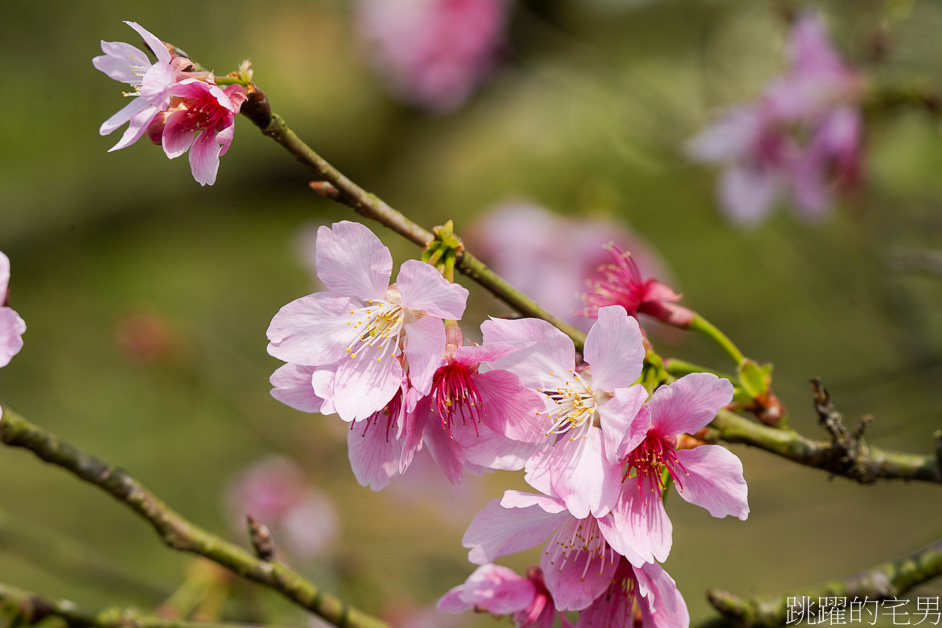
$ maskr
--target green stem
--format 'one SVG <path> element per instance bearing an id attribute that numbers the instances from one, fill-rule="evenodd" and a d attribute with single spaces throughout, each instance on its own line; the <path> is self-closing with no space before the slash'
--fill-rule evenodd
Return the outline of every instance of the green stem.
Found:
<path id="1" fill-rule="evenodd" d="M 388 624 L 348 605 L 342 600 L 324 592 L 282 563 L 262 561 L 243 549 L 193 524 L 171 509 L 121 468 L 108 464 L 61 440 L 51 433 L 36 426 L 7 408 L 3 408 L 3 417 L 0 423 L 0 440 L 9 446 L 27 449 L 46 462 L 60 467 L 104 491 L 133 510 L 151 524 L 166 545 L 174 549 L 203 556 L 242 577 L 268 587 L 334 625 L 343 628 L 388 628 Z"/>
<path id="2" fill-rule="evenodd" d="M 668 373 L 675 377 L 679 377 L 690 374 L 697 373 L 711 373 L 721 378 L 729 380 L 736 385 L 738 385 L 738 378 L 729 374 L 723 372 L 675 358 L 665 358 L 663 361 L 663 367 Z"/>
<path id="3" fill-rule="evenodd" d="M 816 604 L 821 597 L 844 598 L 848 605 L 855 597 L 859 600 L 867 599 L 871 602 L 893 598 L 904 594 L 920 584 L 942 575 L 942 539 L 897 560 L 883 563 L 844 580 L 829 582 L 814 588 L 777 595 L 750 599 L 743 599 L 724 591 L 714 590 L 707 591 L 707 597 L 714 607 L 740 627 L 774 627 L 786 625 L 788 618 L 788 600 L 810 599 Z"/>
<path id="4" fill-rule="evenodd" d="M 706 336 L 712 340 L 724 350 L 733 360 L 738 365 L 745 359 L 743 354 L 730 339 L 711 323 L 698 314 L 689 325 L 688 329 L 696 331 Z"/>
<path id="5" fill-rule="evenodd" d="M 339 193 L 328 197 L 347 206 L 366 218 L 376 221 L 423 248 L 434 239 L 434 235 L 390 206 L 377 196 L 366 191 L 349 179 L 297 137 L 280 116 L 271 112 L 263 93 L 252 89 L 249 101 L 243 111 L 261 130 L 263 134 L 273 139 L 322 180 L 331 184 Z M 500 277 L 469 252 L 465 250 L 456 260 L 455 266 L 459 271 L 477 282 L 502 301 L 522 315 L 546 320 L 571 338 L 578 350 L 584 346 L 585 334 L 542 308 L 532 299 Z"/>
<path id="6" fill-rule="evenodd" d="M 131 609 L 109 609 L 97 612 L 91 612 L 79 609 L 73 602 L 44 596 L 0 583 L 0 600 L 16 606 L 17 615 L 29 625 L 34 625 L 50 615 L 63 619 L 69 627 L 80 628 L 249 628 L 249 624 L 235 624 L 188 621 L 143 614 Z"/>

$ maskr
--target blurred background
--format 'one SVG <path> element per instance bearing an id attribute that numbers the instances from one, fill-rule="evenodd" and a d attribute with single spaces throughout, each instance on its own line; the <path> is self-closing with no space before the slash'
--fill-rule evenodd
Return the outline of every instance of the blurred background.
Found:
<path id="1" fill-rule="evenodd" d="M 560 220 L 596 221 L 641 242 L 688 305 L 725 330 L 752 359 L 775 364 L 774 387 L 801 433 L 821 438 L 807 381 L 819 375 L 849 422 L 873 413 L 868 439 L 880 447 L 930 454 L 942 407 L 942 276 L 911 261 L 942 247 L 942 143 L 937 106 L 891 106 L 866 109 L 861 179 L 816 222 L 801 220 L 783 199 L 765 222 L 741 229 L 725 219 L 715 193 L 721 169 L 692 162 L 683 146 L 725 109 L 754 98 L 784 69 L 789 17 L 801 4 L 731 0 L 560 0 L 507 3 L 494 26 L 495 51 L 459 98 L 425 97 L 397 78 L 363 25 L 364 4 L 330 1 L 235 1 L 141 3 L 5 2 L 0 47 L 7 66 L 0 132 L 0 247 L 12 260 L 10 304 L 28 323 L 24 349 L 0 374 L 0 400 L 39 425 L 131 473 L 192 521 L 246 545 L 237 496 L 254 464 L 267 461 L 273 487 L 296 486 L 274 514 L 304 503 L 309 515 L 275 535 L 287 560 L 325 589 L 403 626 L 489 626 L 491 617 L 430 615 L 439 596 L 473 572 L 459 541 L 472 515 L 506 488 L 524 488 L 520 474 L 499 473 L 450 487 L 428 460 L 380 493 L 358 486 L 348 466 L 345 425 L 338 418 L 299 413 L 270 398 L 268 377 L 281 363 L 265 353 L 267 324 L 282 305 L 314 290 L 312 228 L 355 216 L 309 191 L 309 174 L 241 117 L 213 188 L 194 183 L 184 158 L 171 161 L 147 141 L 109 154 L 119 136 L 99 137 L 98 126 L 126 103 L 119 86 L 91 66 L 101 40 L 142 44 L 122 20 L 134 20 L 223 76 L 248 57 L 270 102 L 300 136 L 346 174 L 427 228 L 454 218 L 457 232 L 484 249 L 495 236 L 481 221 L 498 204 L 540 206 Z M 752 511 L 747 522 L 713 519 L 706 511 L 669 499 L 675 545 L 666 567 L 679 584 L 695 622 L 712 616 L 702 591 L 715 586 L 748 597 L 840 578 L 930 543 L 942 534 L 942 504 L 936 486 L 896 482 L 861 486 L 742 447 L 731 447 L 744 461 Z M 305 617 L 269 592 L 232 582 L 163 547 L 147 525 L 104 495 L 19 450 L 4 449 L 0 462 L 0 581 L 92 606 L 195 607 L 211 617 L 225 587 L 232 587 L 225 614 L 302 625 Z M 942 6 L 905 0 L 861 0 L 850 15 L 839 2 L 818 2 L 837 51 L 873 85 L 942 86 Z M 728 358 L 702 338 L 652 329 L 652 341 L 661 353 L 731 372 Z M 572 245 L 572 265 L 597 251 L 578 249 L 573 224 L 537 218 L 518 238 L 522 250 L 549 224 L 564 229 L 555 250 Z M 462 278 L 472 295 L 463 328 L 474 339 L 481 321 L 506 309 Z M 391 232 L 369 224 L 402 262 L 420 252 Z M 573 291 L 566 262 L 550 266 L 568 295 Z M 520 570 L 539 560 L 536 550 L 502 562 Z M 942 595 L 939 582 L 918 589 L 920 595 Z"/>

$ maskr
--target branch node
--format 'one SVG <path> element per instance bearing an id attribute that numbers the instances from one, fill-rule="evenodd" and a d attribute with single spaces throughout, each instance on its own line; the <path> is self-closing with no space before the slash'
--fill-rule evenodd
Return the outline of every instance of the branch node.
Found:
<path id="1" fill-rule="evenodd" d="M 256 555 L 263 561 L 267 563 L 273 560 L 275 552 L 275 547 L 273 537 L 268 527 L 264 524 L 256 520 L 250 515 L 246 515 L 247 525 L 250 539 Z"/>

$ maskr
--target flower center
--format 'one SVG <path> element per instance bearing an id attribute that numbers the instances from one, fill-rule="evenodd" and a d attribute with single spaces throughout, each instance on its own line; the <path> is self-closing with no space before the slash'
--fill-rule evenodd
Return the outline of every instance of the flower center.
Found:
<path id="1" fill-rule="evenodd" d="M 586 374 L 580 375 L 577 371 L 569 370 L 570 379 L 557 388 L 538 389 L 556 403 L 552 409 L 546 411 L 546 415 L 553 421 L 553 425 L 545 434 L 561 434 L 573 429 L 585 426 L 591 427 L 598 403 L 591 386 L 591 381 Z"/>
<path id="2" fill-rule="evenodd" d="M 598 626 L 619 626 L 640 625 L 641 619 L 640 610 L 635 603 L 638 595 L 638 585 L 634 570 L 628 561 L 622 558 L 612 578 L 612 582 L 603 595 L 605 605 L 597 602 L 585 611 L 589 625 Z M 636 619 L 637 623 L 625 619 Z"/>
<path id="3" fill-rule="evenodd" d="M 598 270 L 603 276 L 597 281 L 587 280 L 587 284 L 593 292 L 580 295 L 587 307 L 576 314 L 589 317 L 596 317 L 599 308 L 611 305 L 622 305 L 630 316 L 634 316 L 645 298 L 646 287 L 636 263 L 628 252 L 623 251 L 611 242 L 603 247 L 611 256 L 614 263 L 599 266 Z"/>
<path id="4" fill-rule="evenodd" d="M 357 333 L 348 345 L 346 351 L 352 359 L 365 354 L 379 362 L 386 355 L 394 357 L 399 347 L 399 342 L 404 323 L 404 318 L 401 306 L 379 300 L 369 300 L 367 306 L 350 312 L 351 319 L 347 322 Z"/>
<path id="5" fill-rule="evenodd" d="M 545 552 L 550 558 L 550 563 L 561 572 L 567 562 L 575 565 L 574 569 L 582 568 L 582 577 L 589 573 L 590 568 L 595 564 L 601 574 L 604 570 L 606 563 L 612 564 L 620 558 L 603 537 L 596 518 L 591 516 L 581 520 L 572 518 L 565 524 L 561 526 L 547 544 Z"/>
<path id="6" fill-rule="evenodd" d="M 634 470 L 638 488 L 644 495 L 646 487 L 650 492 L 657 494 L 659 501 L 662 497 L 662 492 L 667 486 L 667 478 L 664 474 L 665 469 L 670 478 L 677 484 L 678 490 L 683 491 L 682 477 L 687 475 L 686 470 L 677 458 L 674 445 L 665 438 L 657 434 L 649 432 L 645 439 L 625 459 L 626 465 L 623 477 L 623 481 L 627 480 L 632 470 Z"/>
<path id="7" fill-rule="evenodd" d="M 460 421 L 462 425 L 470 422 L 478 434 L 477 423 L 481 422 L 486 413 L 483 399 L 472 378 L 472 370 L 466 366 L 455 364 L 449 364 L 438 369 L 433 377 L 432 394 L 435 400 L 433 411 L 437 413 L 441 421 L 443 429 L 447 430 L 450 438 L 456 421 Z"/>
<path id="8" fill-rule="evenodd" d="M 185 113 L 180 124 L 183 131 L 191 131 L 216 130 L 225 126 L 225 116 L 232 113 L 220 104 L 212 95 L 206 95 L 196 99 L 187 99 Z"/>
<path id="9" fill-rule="evenodd" d="M 383 409 L 372 414 L 366 419 L 367 425 L 363 432 L 362 437 L 366 437 L 367 433 L 372 426 L 385 422 L 385 437 L 387 444 L 390 440 L 391 431 L 395 439 L 396 430 L 402 406 L 403 395 L 401 387 L 389 402 Z M 350 427 L 353 429 L 353 422 Z"/>

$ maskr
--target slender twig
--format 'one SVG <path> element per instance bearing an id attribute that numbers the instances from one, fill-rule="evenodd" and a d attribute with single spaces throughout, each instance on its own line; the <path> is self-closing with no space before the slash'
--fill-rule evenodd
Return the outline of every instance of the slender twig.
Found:
<path id="1" fill-rule="evenodd" d="M 250 624 L 215 623 L 209 622 L 189 621 L 142 614 L 135 610 L 111 608 L 97 613 L 79 609 L 73 602 L 53 598 L 16 588 L 0 583 L 0 601 L 14 605 L 18 614 L 29 625 L 33 625 L 50 616 L 62 618 L 68 626 L 76 628 L 249 628 Z"/>
<path id="2" fill-rule="evenodd" d="M 312 184 L 312 188 L 324 197 L 349 207 L 364 217 L 377 221 L 421 247 L 426 247 L 435 237 L 433 233 L 414 222 L 373 194 L 366 191 L 348 178 L 296 136 L 279 115 L 272 113 L 264 94 L 253 86 L 242 112 L 260 128 L 263 134 L 275 140 L 322 181 Z M 492 271 L 480 260 L 466 250 L 459 254 L 455 268 L 480 284 L 498 298 L 523 315 L 546 320 L 572 338 L 578 350 L 583 347 L 585 334 L 542 308 L 533 300 Z"/>
<path id="3" fill-rule="evenodd" d="M 174 549 L 200 555 L 230 570 L 240 576 L 266 586 L 338 627 L 345 628 L 389 628 L 386 623 L 349 606 L 342 600 L 324 592 L 281 563 L 263 561 L 237 546 L 193 524 L 171 509 L 121 468 L 103 462 L 36 426 L 7 408 L 3 408 L 3 417 L 0 423 L 0 440 L 7 445 L 27 449 L 46 462 L 59 466 L 103 490 L 132 509 L 152 525 L 166 545 Z"/>
<path id="4" fill-rule="evenodd" d="M 881 479 L 916 480 L 942 484 L 942 464 L 937 456 L 927 456 L 895 451 L 890 451 L 867 445 L 866 450 L 858 450 L 855 455 L 849 457 L 847 450 L 834 442 L 821 441 L 810 439 L 795 431 L 770 427 L 757 423 L 723 409 L 709 426 L 715 431 L 714 437 L 727 442 L 750 445 L 803 465 L 821 469 L 867 485 Z"/>
<path id="5" fill-rule="evenodd" d="M 790 597 L 793 601 L 810 599 L 816 606 L 821 598 L 832 598 L 832 603 L 837 604 L 833 598 L 838 598 L 848 603 L 855 598 L 859 600 L 881 601 L 902 595 L 923 583 L 942 575 L 942 539 L 933 543 L 911 554 L 896 560 L 883 563 L 841 581 L 829 582 L 813 588 L 776 595 L 749 599 L 743 599 L 725 591 L 709 590 L 706 595 L 711 604 L 737 626 L 750 627 L 769 627 L 786 625 Z M 817 608 L 826 612 L 827 608 Z"/>

